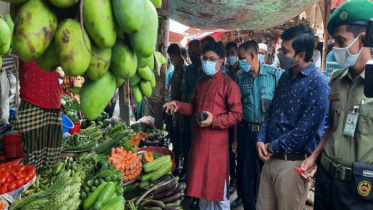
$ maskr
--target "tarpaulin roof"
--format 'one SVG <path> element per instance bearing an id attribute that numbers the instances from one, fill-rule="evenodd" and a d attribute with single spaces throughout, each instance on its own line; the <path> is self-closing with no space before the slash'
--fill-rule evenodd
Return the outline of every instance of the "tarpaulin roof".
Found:
<path id="1" fill-rule="evenodd" d="M 163 0 L 163 5 L 159 12 L 162 15 L 194 28 L 205 29 L 215 29 L 217 28 L 235 30 L 239 29 L 256 30 L 260 30 L 269 28 L 283 24 L 288 20 L 298 15 L 305 10 L 319 1 L 320 0 L 202 0 L 198 1 L 194 0 Z"/>

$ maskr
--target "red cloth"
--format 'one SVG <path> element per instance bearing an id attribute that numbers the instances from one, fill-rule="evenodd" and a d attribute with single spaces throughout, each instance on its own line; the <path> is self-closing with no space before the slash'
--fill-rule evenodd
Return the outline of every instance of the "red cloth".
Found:
<path id="1" fill-rule="evenodd" d="M 194 90 L 194 94 L 190 103 L 181 103 L 177 102 L 178 112 L 185 115 L 193 115 L 192 120 L 192 143 L 188 161 L 187 180 L 187 189 L 186 194 L 192 197 L 202 198 L 211 201 L 223 201 L 225 180 L 228 180 L 229 158 L 228 151 L 229 147 L 228 136 L 228 128 L 236 124 L 242 120 L 242 108 L 240 91 L 236 83 L 220 71 L 212 77 L 206 75 L 198 81 Z M 211 128 L 200 128 L 193 113 L 199 113 L 207 110 L 213 114 L 213 123 Z M 206 90 L 211 79 L 211 83 L 206 94 Z M 207 99 L 203 100 L 205 94 Z"/>
<path id="2" fill-rule="evenodd" d="M 41 108 L 48 109 L 60 109 L 61 92 L 60 85 L 59 86 L 58 76 L 56 71 L 50 72 L 45 72 L 38 67 L 35 61 L 31 62 L 24 62 L 20 61 L 20 69 L 19 73 L 20 85 L 20 94 L 21 100 L 25 101 Z"/>

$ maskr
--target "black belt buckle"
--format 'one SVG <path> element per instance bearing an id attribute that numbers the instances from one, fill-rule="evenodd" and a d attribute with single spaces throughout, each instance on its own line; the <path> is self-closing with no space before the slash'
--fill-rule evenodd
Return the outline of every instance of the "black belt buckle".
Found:
<path id="1" fill-rule="evenodd" d="M 337 179 L 341 179 L 341 172 L 342 168 L 341 170 L 342 165 L 340 164 L 335 164 L 334 162 L 330 162 L 330 173 L 333 177 Z"/>
<path id="2" fill-rule="evenodd" d="M 260 125 L 258 125 L 248 124 L 249 131 L 254 132 L 259 132 L 260 130 Z"/>

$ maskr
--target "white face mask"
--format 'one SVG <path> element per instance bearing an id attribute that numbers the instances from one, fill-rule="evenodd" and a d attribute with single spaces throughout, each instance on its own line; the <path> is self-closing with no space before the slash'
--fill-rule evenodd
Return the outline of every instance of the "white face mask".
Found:
<path id="1" fill-rule="evenodd" d="M 354 43 L 359 39 L 360 35 L 347 47 L 343 48 L 341 48 L 333 47 L 333 52 L 336 60 L 339 65 L 343 68 L 345 68 L 353 66 L 356 62 L 359 57 L 360 54 L 362 49 L 360 49 L 360 50 L 357 54 L 353 55 L 350 54 L 349 50 Z"/>
<path id="2" fill-rule="evenodd" d="M 63 79 L 58 78 L 59 84 L 62 84 L 63 83 Z"/>

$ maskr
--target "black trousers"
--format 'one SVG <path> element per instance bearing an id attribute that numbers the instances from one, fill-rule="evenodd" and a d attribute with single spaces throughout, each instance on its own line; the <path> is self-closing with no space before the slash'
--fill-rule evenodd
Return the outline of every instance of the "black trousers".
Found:
<path id="1" fill-rule="evenodd" d="M 351 183 L 338 180 L 333 177 L 326 171 L 322 165 L 319 164 L 316 176 L 315 195 L 314 210 L 373 210 L 373 203 L 351 194 L 349 187 Z"/>
<path id="2" fill-rule="evenodd" d="M 182 147 L 182 151 L 184 159 L 183 170 L 182 168 L 181 174 L 186 174 L 188 165 L 187 166 L 188 162 L 189 153 L 191 146 L 192 131 L 191 130 L 191 117 L 189 116 L 185 116 L 184 121 L 184 131 L 182 134 L 182 141 L 181 145 Z"/>
<path id="3" fill-rule="evenodd" d="M 245 210 L 256 210 L 255 206 L 259 188 L 261 170 L 264 164 L 259 158 L 256 148 L 256 140 L 258 136 L 259 132 L 253 132 L 249 131 L 247 127 L 243 127 L 239 122 L 237 131 L 238 133 L 237 159 L 237 190 L 238 196 L 242 198 Z"/>
<path id="4" fill-rule="evenodd" d="M 229 128 L 229 157 L 230 177 L 231 181 L 236 179 L 237 178 L 236 169 L 237 165 L 236 162 L 237 156 L 236 158 L 236 153 L 233 153 L 232 150 L 232 143 L 234 139 L 234 127 L 230 127 L 232 128 Z"/>

